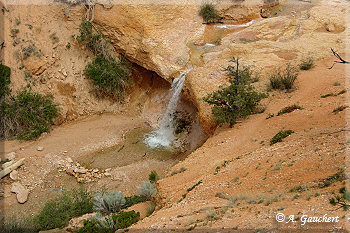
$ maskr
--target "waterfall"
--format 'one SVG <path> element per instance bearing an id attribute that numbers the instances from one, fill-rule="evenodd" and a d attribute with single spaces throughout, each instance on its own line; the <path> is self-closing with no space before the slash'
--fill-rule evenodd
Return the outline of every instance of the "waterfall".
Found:
<path id="1" fill-rule="evenodd" d="M 171 98 L 168 104 L 165 112 L 162 117 L 156 130 L 146 135 L 144 140 L 147 145 L 151 148 L 166 147 L 170 147 L 173 141 L 175 140 L 173 122 L 173 116 L 176 109 L 177 105 L 187 73 L 191 70 L 188 69 L 179 74 L 180 75 L 173 80 L 170 91 Z"/>

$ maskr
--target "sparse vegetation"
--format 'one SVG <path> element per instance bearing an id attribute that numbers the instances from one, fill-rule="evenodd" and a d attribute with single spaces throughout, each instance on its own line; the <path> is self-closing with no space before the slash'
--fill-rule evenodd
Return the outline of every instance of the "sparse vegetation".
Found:
<path id="1" fill-rule="evenodd" d="M 332 96 L 336 96 L 341 95 L 347 92 L 346 89 L 344 89 L 340 91 L 336 94 L 332 93 L 329 93 L 321 96 L 321 98 L 326 98 Z"/>
<path id="2" fill-rule="evenodd" d="M 300 65 L 299 63 L 299 68 L 302 70 L 308 70 L 314 67 L 314 62 L 313 58 L 309 57 L 310 58 L 307 58 L 301 61 Z"/>
<path id="3" fill-rule="evenodd" d="M 102 214 L 106 214 L 119 212 L 125 205 L 126 203 L 125 197 L 123 193 L 114 190 L 106 194 L 97 193 L 93 198 L 93 210 Z"/>
<path id="4" fill-rule="evenodd" d="M 149 181 L 152 183 L 156 183 L 159 178 L 157 172 L 153 170 L 152 170 L 150 174 L 149 175 Z"/>
<path id="5" fill-rule="evenodd" d="M 11 68 L 2 64 L 0 64 L 0 101 L 2 100 L 4 96 L 10 93 L 10 89 L 9 86 L 11 82 L 10 78 L 11 72 Z"/>
<path id="6" fill-rule="evenodd" d="M 347 211 L 349 209 L 350 205 L 350 194 L 345 187 L 341 187 L 339 190 L 340 195 L 336 195 L 333 197 L 329 199 L 330 204 L 334 206 L 338 206 L 339 208 L 343 208 L 344 211 Z"/>
<path id="7" fill-rule="evenodd" d="M 318 187 L 322 188 L 327 187 L 334 183 L 338 181 L 342 181 L 346 179 L 346 178 L 345 174 L 343 170 L 341 170 L 335 174 L 330 176 L 323 179 L 319 182 Z"/>
<path id="8" fill-rule="evenodd" d="M 174 114 L 173 119 L 173 123 L 174 131 L 175 135 L 178 135 L 184 132 L 189 132 L 191 128 L 191 120 L 190 115 L 185 112 L 180 112 L 176 111 Z"/>
<path id="9" fill-rule="evenodd" d="M 20 18 L 16 18 L 15 21 L 15 23 L 17 26 L 20 25 L 21 21 Z"/>
<path id="10" fill-rule="evenodd" d="M 70 49 L 71 48 L 71 44 L 68 42 L 66 45 L 66 49 Z"/>
<path id="11" fill-rule="evenodd" d="M 96 57 L 94 59 L 91 63 L 89 63 L 85 69 L 85 75 L 91 79 L 94 85 L 94 90 L 98 97 L 109 97 L 113 99 L 122 100 L 124 92 L 131 82 L 130 77 L 130 69 L 128 63 L 125 58 L 120 58 L 118 62 L 111 56 L 108 50 L 108 42 L 101 33 L 97 31 L 89 21 L 83 20 L 80 26 L 80 35 L 76 39 L 80 44 L 85 46 L 93 52 Z"/>
<path id="12" fill-rule="evenodd" d="M 331 93 L 327 93 L 329 94 L 322 95 L 321 98 L 326 98 L 331 96 L 335 96 L 335 94 Z"/>
<path id="13" fill-rule="evenodd" d="M 187 170 L 186 168 L 182 167 L 180 169 L 176 170 L 171 173 L 171 176 L 175 175 L 179 173 L 181 173 Z"/>
<path id="14" fill-rule="evenodd" d="M 18 32 L 19 34 L 19 29 L 15 28 L 16 29 L 11 29 L 11 37 L 15 38 L 16 37 L 17 37 Z"/>
<path id="15" fill-rule="evenodd" d="M 140 213 L 133 211 L 129 211 L 127 212 L 121 212 L 118 214 L 113 214 L 104 218 L 100 215 L 93 218 L 84 222 L 84 226 L 80 229 L 79 229 L 78 233 L 113 233 L 117 230 L 120 229 L 124 229 L 134 224 L 139 221 L 140 217 Z"/>
<path id="16" fill-rule="evenodd" d="M 287 64 L 285 68 L 281 68 L 281 67 L 275 70 L 271 74 L 269 79 L 270 81 L 270 88 L 275 89 L 285 90 L 289 90 L 293 88 L 294 87 L 294 83 L 296 80 L 298 76 L 298 69 L 294 67 L 289 64 Z"/>
<path id="17" fill-rule="evenodd" d="M 49 132 L 51 125 L 53 125 L 55 119 L 59 113 L 58 105 L 53 100 L 53 96 L 49 95 L 45 96 L 27 89 L 23 89 L 17 93 L 17 95 L 8 97 L 0 106 L 1 122 L 5 127 L 3 127 L 0 133 L 0 138 L 9 138 L 16 137 L 21 140 L 29 140 L 37 138 L 44 132 Z"/>
<path id="18" fill-rule="evenodd" d="M 0 219 L 1 224 L 0 225 L 0 232 L 5 233 L 36 233 L 40 230 L 36 223 L 33 220 L 33 218 L 26 218 L 15 216 L 4 219 Z"/>
<path id="19" fill-rule="evenodd" d="M 51 34 L 50 35 L 50 39 L 51 39 L 53 44 L 60 42 L 59 41 L 59 39 L 57 35 L 55 34 L 57 33 L 53 33 Z"/>
<path id="20" fill-rule="evenodd" d="M 293 112 L 295 110 L 302 110 L 303 108 L 301 106 L 294 104 L 290 106 L 288 106 L 282 109 L 278 112 L 277 116 L 284 114 Z"/>
<path id="21" fill-rule="evenodd" d="M 152 201 L 148 207 L 147 205 L 147 216 L 148 216 L 152 215 L 155 210 L 156 206 L 157 205 L 153 202 Z"/>
<path id="22" fill-rule="evenodd" d="M 35 215 L 35 220 L 38 224 L 40 226 L 40 230 L 47 230 L 62 227 L 66 225 L 70 219 L 74 217 L 81 216 L 87 213 L 92 213 L 93 209 L 92 195 L 84 188 L 80 188 L 79 190 L 74 190 L 70 192 L 65 191 L 64 195 L 56 200 L 53 200 L 46 203 L 44 207 L 36 217 Z"/>
<path id="23" fill-rule="evenodd" d="M 218 14 L 213 4 L 207 3 L 202 5 L 201 5 L 200 9 L 199 14 L 203 19 L 204 23 L 216 23 L 221 21 L 221 17 Z"/>
<path id="24" fill-rule="evenodd" d="M 290 192 L 302 192 L 308 189 L 306 188 L 308 187 L 304 187 L 299 185 L 300 186 L 296 186 L 291 189 L 290 188 Z"/>
<path id="25" fill-rule="evenodd" d="M 202 183 L 202 180 L 199 181 L 194 185 L 186 190 L 188 191 L 186 192 L 190 192 L 191 191 L 196 187 Z"/>
<path id="26" fill-rule="evenodd" d="M 343 105 L 341 106 L 340 106 L 334 109 L 333 112 L 335 114 L 337 114 L 342 111 L 346 109 L 348 107 L 344 105 Z"/>
<path id="27" fill-rule="evenodd" d="M 283 141 L 281 140 L 287 137 L 293 133 L 295 132 L 292 130 L 282 130 L 276 134 L 270 141 L 270 145 L 272 145 L 278 142 L 279 142 Z"/>
<path id="28" fill-rule="evenodd" d="M 146 200 L 150 200 L 155 193 L 156 195 L 156 184 L 152 183 L 148 181 L 144 181 L 146 182 L 142 182 L 140 186 L 137 187 L 139 195 L 144 197 L 148 199 Z"/>
<path id="29" fill-rule="evenodd" d="M 343 94 L 347 92 L 344 88 L 342 91 L 341 89 L 341 91 L 336 94 L 339 95 Z"/>
<path id="30" fill-rule="evenodd" d="M 300 196 L 299 194 L 295 194 L 292 198 L 292 200 L 298 199 Z"/>
<path id="31" fill-rule="evenodd" d="M 218 174 L 221 168 L 226 167 L 226 165 L 230 163 L 230 161 L 225 160 L 221 165 L 216 167 L 214 174 L 214 175 Z"/>
<path id="32" fill-rule="evenodd" d="M 134 196 L 126 197 L 125 198 L 125 203 L 124 208 L 127 208 L 136 204 L 147 201 L 147 198 L 144 196 L 132 195 Z"/>
<path id="33" fill-rule="evenodd" d="M 92 62 L 88 64 L 85 70 L 85 75 L 93 81 L 95 93 L 97 94 L 97 96 L 103 97 L 107 96 L 118 100 L 122 100 L 124 92 L 127 87 L 131 82 L 129 79 L 130 73 L 126 61 L 122 60 L 118 62 L 114 60 L 108 60 L 102 57 L 96 57 Z"/>
<path id="34" fill-rule="evenodd" d="M 41 57 L 42 53 L 41 51 L 37 49 L 37 47 L 33 44 L 31 44 L 26 47 L 22 48 L 23 58 L 24 60 L 31 56 L 33 54 L 37 56 L 37 57 Z"/>
<path id="35" fill-rule="evenodd" d="M 206 97 L 202 99 L 211 105 L 213 105 L 212 112 L 216 121 L 220 124 L 229 123 L 231 128 L 235 123 L 238 118 L 245 118 L 253 113 L 260 101 L 262 99 L 267 96 L 265 94 L 257 92 L 251 84 L 251 72 L 248 67 L 242 68 L 244 69 L 239 69 L 239 64 L 238 59 L 234 58 L 232 61 L 236 62 L 236 66 L 231 66 L 231 65 L 226 68 L 229 84 L 231 84 L 227 87 L 222 88 L 215 92 L 211 93 Z"/>

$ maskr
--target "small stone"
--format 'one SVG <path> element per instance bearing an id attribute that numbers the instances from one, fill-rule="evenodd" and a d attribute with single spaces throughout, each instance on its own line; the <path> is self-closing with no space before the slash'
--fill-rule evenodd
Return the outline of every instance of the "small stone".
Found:
<path id="1" fill-rule="evenodd" d="M 16 156 L 15 157 L 15 152 L 10 152 L 12 153 L 9 153 L 4 157 L 9 160 L 14 160 Z"/>
<path id="2" fill-rule="evenodd" d="M 82 178 L 77 178 L 77 182 L 79 183 L 83 183 L 84 181 L 84 179 Z"/>
<path id="3" fill-rule="evenodd" d="M 77 173 L 84 174 L 87 172 L 87 169 L 81 168 L 77 169 L 75 169 L 76 174 Z"/>
<path id="4" fill-rule="evenodd" d="M 44 147 L 39 146 L 38 148 L 37 146 L 37 151 L 43 151 L 44 149 Z"/>
<path id="5" fill-rule="evenodd" d="M 69 156 L 67 159 L 68 164 L 69 163 L 73 163 L 73 161 Z"/>
<path id="6" fill-rule="evenodd" d="M 105 176 L 110 177 L 112 175 L 109 173 L 104 173 Z"/>
<path id="7" fill-rule="evenodd" d="M 335 30 L 335 25 L 333 24 L 327 24 L 326 26 L 326 30 L 330 32 L 334 32 Z"/>
<path id="8" fill-rule="evenodd" d="M 17 180 L 18 178 L 18 171 L 15 170 L 10 173 L 10 178 L 13 180 Z"/>
<path id="9" fill-rule="evenodd" d="M 66 171 L 67 174 L 72 175 L 74 176 L 74 172 L 73 168 L 69 167 Z"/>
<path id="10" fill-rule="evenodd" d="M 65 16 L 68 17 L 69 16 L 70 8 L 68 6 L 65 10 Z"/>
<path id="11" fill-rule="evenodd" d="M 95 173 L 99 172 L 99 169 L 93 169 L 94 174 Z"/>
<path id="12" fill-rule="evenodd" d="M 68 151 L 64 151 L 63 153 L 68 153 Z"/>
<path id="13" fill-rule="evenodd" d="M 14 182 L 11 187 L 11 192 L 16 193 L 17 195 L 17 201 L 22 204 L 26 202 L 28 198 L 29 193 L 28 189 L 27 189 L 21 184 L 17 182 Z"/>
<path id="14" fill-rule="evenodd" d="M 106 170 L 105 168 L 105 172 L 110 172 L 111 170 L 111 168 L 107 168 Z"/>

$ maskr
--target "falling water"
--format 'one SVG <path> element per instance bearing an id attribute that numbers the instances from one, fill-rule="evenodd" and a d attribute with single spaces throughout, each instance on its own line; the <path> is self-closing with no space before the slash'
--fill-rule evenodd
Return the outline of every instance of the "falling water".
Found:
<path id="1" fill-rule="evenodd" d="M 170 94 L 172 95 L 165 112 L 156 130 L 146 135 L 145 139 L 145 143 L 151 148 L 166 147 L 170 147 L 173 141 L 175 140 L 173 122 L 173 113 L 175 112 L 180 95 L 185 79 L 186 74 L 191 70 L 189 69 L 184 71 L 176 78 L 174 80 L 171 87 Z"/>

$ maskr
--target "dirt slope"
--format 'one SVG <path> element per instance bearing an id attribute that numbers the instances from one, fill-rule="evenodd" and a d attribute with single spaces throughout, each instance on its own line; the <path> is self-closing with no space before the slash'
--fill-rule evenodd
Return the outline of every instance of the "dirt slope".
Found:
<path id="1" fill-rule="evenodd" d="M 297 82 L 297 90 L 290 93 L 276 92 L 271 92 L 264 113 L 252 116 L 231 128 L 222 128 L 201 147 L 194 152 L 184 161 L 172 168 L 172 171 L 185 167 L 187 171 L 162 179 L 158 184 L 162 208 L 132 228 L 139 229 L 149 228 L 160 229 L 186 229 L 192 226 L 199 230 L 237 227 L 244 230 L 251 229 L 292 228 L 313 229 L 318 228 L 335 229 L 346 225 L 346 212 L 340 209 L 336 211 L 329 203 L 329 199 L 333 191 L 337 193 L 342 182 L 336 182 L 328 187 L 322 188 L 318 187 L 320 180 L 336 173 L 345 167 L 347 148 L 345 110 L 337 114 L 332 113 L 333 109 L 346 104 L 346 94 L 333 97 L 321 98 L 321 94 L 338 93 L 345 88 L 345 65 L 337 65 L 331 70 L 326 69 L 332 64 L 333 58 L 317 62 L 316 67 L 308 71 L 301 72 Z M 330 223 L 321 225 L 311 224 L 301 227 L 300 221 L 294 224 L 277 223 L 275 217 L 277 212 L 281 212 L 286 215 L 293 214 L 300 217 L 304 214 L 315 216 L 322 216 L 326 213 L 330 216 L 344 217 L 335 226 Z M 269 141 L 279 131 L 292 129 L 294 133 L 279 143 L 270 146 Z M 304 108 L 287 114 L 276 116 L 281 109 L 292 104 L 298 104 Z M 219 192 L 226 193 L 237 200 L 234 204 L 225 199 L 217 197 Z M 302 192 L 289 192 L 295 186 L 302 186 Z M 186 191 L 199 181 L 203 181 L 190 192 Z M 274 117 L 266 119 L 269 113 L 275 113 Z M 186 198 L 182 196 L 187 193 Z"/>

